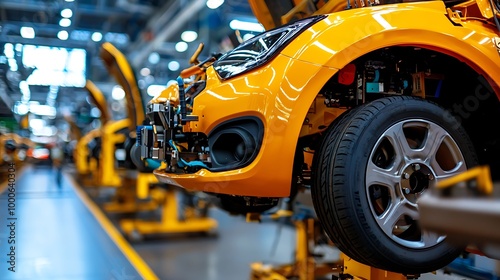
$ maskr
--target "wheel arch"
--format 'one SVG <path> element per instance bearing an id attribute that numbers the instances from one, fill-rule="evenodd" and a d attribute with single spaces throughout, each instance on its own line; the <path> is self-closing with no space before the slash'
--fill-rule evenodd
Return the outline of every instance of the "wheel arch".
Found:
<path id="1" fill-rule="evenodd" d="M 436 101 L 450 112 L 450 117 L 458 118 L 471 138 L 480 159 L 480 163 L 500 166 L 499 160 L 494 158 L 491 151 L 500 151 L 500 144 L 490 144 L 494 142 L 500 142 L 500 135 L 482 125 L 478 126 L 474 124 L 485 124 L 495 120 L 500 120 L 500 76 L 494 77 L 493 73 L 500 73 L 500 64 L 496 65 L 493 60 L 487 58 L 487 53 L 499 57 L 497 53 L 483 52 L 485 48 L 468 47 L 466 52 L 460 53 L 465 47 L 462 41 L 453 38 L 451 39 L 461 43 L 447 49 L 442 45 L 442 41 L 433 45 L 429 42 L 414 41 L 414 43 L 408 42 L 396 44 L 390 41 L 383 42 L 379 40 L 377 45 L 369 51 L 354 53 L 347 48 L 343 50 L 345 54 L 340 53 L 332 57 L 323 65 L 328 65 L 327 69 L 340 69 L 362 57 L 383 49 L 393 47 L 402 47 L 419 48 L 435 52 L 462 62 L 464 69 L 476 73 L 476 77 L 471 77 L 470 82 L 475 84 L 476 88 L 466 95 L 460 94 L 443 97 Z M 317 77 L 309 82 L 306 86 L 308 94 L 304 94 L 299 97 L 301 104 L 308 104 L 308 106 L 298 106 L 294 111 L 295 115 L 305 121 L 309 108 L 314 104 L 316 97 L 323 89 L 318 87 L 318 83 L 325 85 L 337 76 L 337 70 L 329 77 L 322 75 L 320 70 Z M 482 91 L 482 96 L 496 95 L 494 100 L 490 99 L 495 105 L 488 101 L 488 114 L 481 113 L 481 108 L 473 108 L 477 99 L 484 103 L 484 99 L 478 95 Z M 481 57 L 477 61 L 473 61 L 473 57 Z M 449 36 L 438 34 L 449 40 Z M 465 113 L 459 110 L 465 106 Z M 296 139 L 300 138 L 300 134 L 296 134 Z M 300 129 L 293 132 L 300 133 Z"/>

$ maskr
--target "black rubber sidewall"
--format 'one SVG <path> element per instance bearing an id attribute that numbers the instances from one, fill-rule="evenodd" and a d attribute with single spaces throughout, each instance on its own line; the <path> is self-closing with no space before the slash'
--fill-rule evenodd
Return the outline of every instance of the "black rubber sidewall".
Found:
<path id="1" fill-rule="evenodd" d="M 461 252 L 462 248 L 457 248 L 446 243 L 442 242 L 432 247 L 419 249 L 406 247 L 393 240 L 383 232 L 377 223 L 371 211 L 365 185 L 366 167 L 371 153 L 381 136 L 388 128 L 401 121 L 412 119 L 422 119 L 435 123 L 447 131 L 459 147 L 466 162 L 468 169 L 478 163 L 469 140 L 465 132 L 455 120 L 446 117 L 445 111 L 435 104 L 414 98 L 404 99 L 390 98 L 390 103 L 382 105 L 382 103 L 363 105 L 343 126 L 335 128 L 343 130 L 336 145 L 334 157 L 339 153 L 348 153 L 344 163 L 345 168 L 341 172 L 345 177 L 345 187 L 351 190 L 343 192 L 344 196 L 342 203 L 343 211 L 347 211 L 349 216 L 353 217 L 350 222 L 355 231 L 348 233 L 350 237 L 357 240 L 365 248 L 364 252 L 355 252 L 353 258 L 358 259 L 381 268 L 406 273 L 418 273 L 438 269 L 453 259 Z M 334 169 L 331 179 L 340 173 Z M 373 117 L 366 118 L 367 112 L 374 113 Z M 371 256 L 365 256 L 367 251 L 371 251 Z M 350 137 L 351 142 L 342 140 Z M 338 208 L 339 199 L 337 196 L 336 202 Z M 330 197 L 334 196 L 331 189 Z M 319 216 L 325 217 L 325 213 Z"/>

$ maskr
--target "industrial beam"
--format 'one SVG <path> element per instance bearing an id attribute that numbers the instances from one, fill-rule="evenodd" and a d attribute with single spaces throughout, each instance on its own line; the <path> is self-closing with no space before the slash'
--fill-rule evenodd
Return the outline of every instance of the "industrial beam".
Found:
<path id="1" fill-rule="evenodd" d="M 133 13 L 133 10 L 126 10 L 121 8 L 117 8 L 108 6 L 97 9 L 96 6 L 82 4 L 78 4 L 74 7 L 76 11 L 83 15 L 99 17 L 118 17 L 125 18 L 138 17 L 142 19 L 148 18 L 152 15 L 141 13 Z M 43 11 L 46 12 L 58 12 L 62 9 L 60 5 L 50 5 L 39 3 L 32 1 L 26 2 L 16 1 L 4 0 L 0 2 L 0 9 L 4 9 L 24 11 L 37 12 Z"/>
<path id="2" fill-rule="evenodd" d="M 181 11 L 171 19 L 168 23 L 159 33 L 155 35 L 154 39 L 136 53 L 131 52 L 131 62 L 134 67 L 140 67 L 149 54 L 157 48 L 161 47 L 162 43 L 167 40 L 182 28 L 189 20 L 193 20 L 193 16 L 199 12 L 206 4 L 206 0 L 196 0 L 188 2 L 190 3 L 187 6 L 181 7 Z"/>

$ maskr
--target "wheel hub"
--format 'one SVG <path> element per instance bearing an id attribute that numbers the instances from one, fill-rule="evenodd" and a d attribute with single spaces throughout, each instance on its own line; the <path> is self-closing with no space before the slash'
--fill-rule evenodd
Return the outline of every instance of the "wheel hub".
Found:
<path id="1" fill-rule="evenodd" d="M 413 163 L 406 166 L 403 170 L 401 177 L 401 181 L 400 185 L 403 196 L 409 201 L 416 204 L 418 198 L 426 191 L 429 187 L 434 185 L 436 180 L 433 172 L 431 168 L 425 164 L 421 163 Z"/>

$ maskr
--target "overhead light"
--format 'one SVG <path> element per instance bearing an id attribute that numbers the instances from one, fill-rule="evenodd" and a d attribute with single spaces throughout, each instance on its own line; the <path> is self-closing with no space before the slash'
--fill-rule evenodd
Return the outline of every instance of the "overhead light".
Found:
<path id="1" fill-rule="evenodd" d="M 92 35 L 90 31 L 82 30 L 72 30 L 70 33 L 70 38 L 73 40 L 83 41 L 87 41 L 91 39 L 91 35 Z"/>
<path id="2" fill-rule="evenodd" d="M 157 52 L 153 52 L 149 55 L 148 60 L 151 64 L 157 64 L 160 60 L 160 56 Z"/>
<path id="3" fill-rule="evenodd" d="M 47 105 L 34 104 L 30 104 L 29 109 L 30 112 L 36 115 L 45 116 L 50 116 L 48 117 L 55 116 L 56 116 L 57 111 L 55 107 Z"/>
<path id="4" fill-rule="evenodd" d="M 180 66 L 179 62 L 175 61 L 172 61 L 168 63 L 168 69 L 171 71 L 175 71 L 179 70 Z"/>
<path id="5" fill-rule="evenodd" d="M 18 70 L 18 67 L 16 59 L 12 58 L 9 58 L 8 61 L 10 71 L 15 72 L 19 71 Z"/>
<path id="6" fill-rule="evenodd" d="M 67 18 L 71 18 L 73 14 L 72 10 L 68 8 L 64 9 L 63 9 L 60 14 L 62 16 L 60 17 Z"/>
<path id="7" fill-rule="evenodd" d="M 19 102 L 18 101 L 14 107 L 14 112 L 19 115 L 24 115 L 28 113 L 29 112 L 29 108 L 27 104 Z"/>
<path id="8" fill-rule="evenodd" d="M 159 95 L 166 87 L 161 85 L 150 85 L 147 89 L 147 94 L 152 97 L 155 97 Z"/>
<path id="9" fill-rule="evenodd" d="M 234 30 L 242 30 L 256 32 L 261 32 L 265 31 L 264 27 L 259 23 L 253 22 L 239 21 L 241 20 L 233 19 L 229 24 L 230 28 Z"/>
<path id="10" fill-rule="evenodd" d="M 149 68 L 143 68 L 140 70 L 140 74 L 145 77 L 149 75 L 150 75 L 151 72 Z"/>
<path id="11" fill-rule="evenodd" d="M 98 32 L 94 32 L 91 37 L 92 41 L 97 42 L 101 41 L 103 37 L 102 33 Z"/>
<path id="12" fill-rule="evenodd" d="M 14 58 L 15 54 L 14 49 L 14 45 L 10 43 L 6 43 L 4 46 L 4 53 L 6 57 L 10 59 L 10 58 Z"/>
<path id="13" fill-rule="evenodd" d="M 97 107 L 93 107 L 90 112 L 91 117 L 98 118 L 101 116 L 101 112 Z"/>
<path id="14" fill-rule="evenodd" d="M 67 31 L 66 30 L 62 30 L 57 33 L 57 37 L 61 40 L 63 40 L 63 41 L 68 39 L 69 35 Z"/>
<path id="15" fill-rule="evenodd" d="M 43 119 L 34 118 L 30 120 L 29 121 L 29 125 L 32 129 L 35 128 L 40 128 L 46 126 L 46 121 Z"/>
<path id="16" fill-rule="evenodd" d="M 152 75 L 149 75 L 144 78 L 146 84 L 151 84 L 153 83 L 155 79 Z"/>
<path id="17" fill-rule="evenodd" d="M 216 9 L 224 3 L 224 0 L 207 0 L 206 4 L 208 8 L 212 9 Z"/>
<path id="18" fill-rule="evenodd" d="M 189 31 L 184 31 L 181 35 L 181 39 L 186 42 L 192 42 L 197 39 L 198 35 L 197 32 L 187 30 Z"/>
<path id="19" fill-rule="evenodd" d="M 185 42 L 181 41 L 181 42 L 176 43 L 175 47 L 176 51 L 181 52 L 183 52 L 187 50 L 188 46 L 189 45 Z"/>
<path id="20" fill-rule="evenodd" d="M 71 20 L 67 18 L 63 18 L 59 21 L 59 25 L 62 27 L 69 27 L 71 24 Z"/>
<path id="21" fill-rule="evenodd" d="M 31 94 L 28 82 L 24 80 L 19 83 L 19 88 L 22 95 L 22 99 L 20 99 L 24 102 L 29 102 L 31 97 Z"/>
<path id="22" fill-rule="evenodd" d="M 35 37 L 35 32 L 33 28 L 31 27 L 21 27 L 20 29 L 20 33 L 23 38 L 32 39 Z"/>
<path id="23" fill-rule="evenodd" d="M 67 2 L 74 2 L 74 0 L 64 0 Z"/>
<path id="24" fill-rule="evenodd" d="M 122 87 L 117 85 L 113 87 L 112 92 L 112 98 L 115 100 L 121 100 L 125 97 L 125 93 Z"/>

